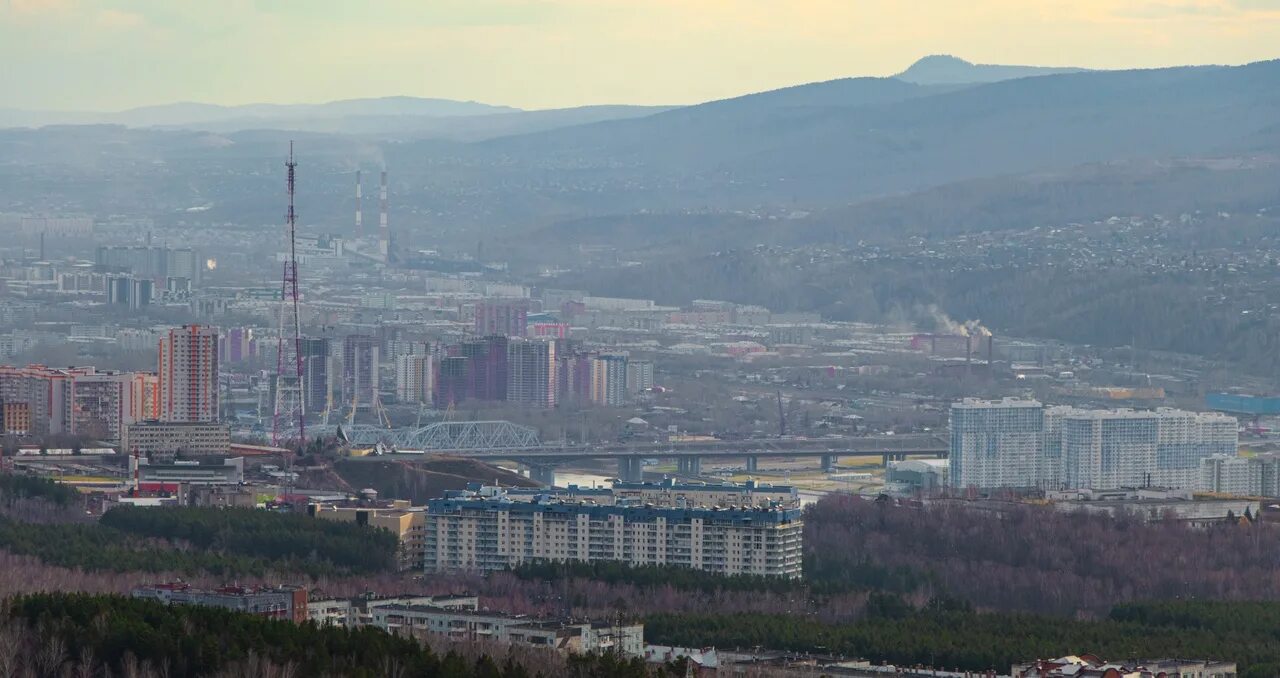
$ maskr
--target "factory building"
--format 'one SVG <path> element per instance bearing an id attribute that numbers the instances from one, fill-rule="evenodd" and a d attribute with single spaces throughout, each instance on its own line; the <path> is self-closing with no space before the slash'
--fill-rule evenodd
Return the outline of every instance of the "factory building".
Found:
<path id="1" fill-rule="evenodd" d="M 605 506 L 563 502 L 550 499 L 521 502 L 498 496 L 445 498 L 428 501 L 425 517 L 425 570 L 430 571 L 500 571 L 528 562 L 568 561 L 625 563 L 631 565 L 670 565 L 724 574 L 748 574 L 794 578 L 801 577 L 802 537 L 801 511 L 797 508 L 672 508 Z"/>
<path id="2" fill-rule="evenodd" d="M 179 453 L 196 456 L 225 455 L 230 448 L 230 436 L 228 426 L 218 423 L 188 422 L 141 421 L 127 424 L 121 437 L 121 448 L 123 452 L 136 455 L 147 455 L 157 453 Z"/>

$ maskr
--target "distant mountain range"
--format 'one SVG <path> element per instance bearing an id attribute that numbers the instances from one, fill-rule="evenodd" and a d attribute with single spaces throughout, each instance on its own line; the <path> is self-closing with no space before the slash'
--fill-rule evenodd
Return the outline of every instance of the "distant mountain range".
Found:
<path id="1" fill-rule="evenodd" d="M 950 55 L 930 55 L 919 60 L 894 78 L 922 85 L 949 85 L 987 83 L 1026 77 L 1082 72 L 1087 69 L 1064 67 L 1046 67 L 1011 65 L 976 64 Z"/>
<path id="2" fill-rule="evenodd" d="M 1008 205 L 1047 194 L 1018 188 L 1015 178 L 1032 173 L 1059 172 L 1094 163 L 1123 163 L 1212 156 L 1248 156 L 1280 153 L 1280 60 L 1235 67 L 1183 67 L 1147 70 L 1051 72 L 926 58 L 896 78 L 841 78 L 679 108 L 593 107 L 547 111 L 521 111 L 482 104 L 410 99 L 361 100 L 306 107 L 211 107 L 188 105 L 133 111 L 133 119 L 162 127 L 51 127 L 0 131 L 0 213 L 48 203 L 97 212 L 126 213 L 143 205 L 160 215 L 196 204 L 214 206 L 193 219 L 270 223 L 279 216 L 278 194 L 261 186 L 263 173 L 275 171 L 288 139 L 297 139 L 306 170 L 310 218 L 339 227 L 348 223 L 351 172 L 362 166 L 388 166 L 399 209 L 426 215 L 416 223 L 478 224 L 478 228 L 542 228 L 563 220 L 639 213 L 728 212 L 826 214 L 825 234 L 895 223 L 905 228 L 931 223 L 947 226 L 946 206 L 915 211 L 906 195 L 952 184 L 966 200 L 965 228 L 1008 222 Z M 1192 174 L 1177 190 L 1193 192 L 1205 173 Z M 875 200 L 875 209 L 841 209 Z M 972 78 L 1012 78 L 974 84 Z M 1002 196 L 993 204 L 981 200 L 987 194 Z M 170 124 L 183 117 L 203 122 Z M 802 219 L 777 226 L 802 227 Z M 595 222 L 579 222 L 579 234 Z"/>
<path id="3" fill-rule="evenodd" d="M 0 109 L 0 128 L 108 124 L 136 127 L 180 128 L 224 133 L 250 129 L 269 129 L 388 137 L 440 138 L 466 141 L 526 133 L 607 120 L 636 118 L 672 109 L 668 106 L 600 105 L 551 110 L 526 111 L 514 107 L 448 99 L 392 96 L 334 101 L 317 104 L 251 104 L 231 106 L 186 102 L 139 107 L 117 112 L 77 112 Z M 926 56 L 895 78 L 916 85 L 963 85 L 1077 70 L 1016 66 L 976 65 L 952 56 Z M 852 79 L 844 79 L 829 87 L 800 86 L 726 100 L 788 100 L 789 105 L 849 105 L 852 100 L 839 98 Z M 860 99 L 858 103 L 874 103 L 871 99 Z"/>

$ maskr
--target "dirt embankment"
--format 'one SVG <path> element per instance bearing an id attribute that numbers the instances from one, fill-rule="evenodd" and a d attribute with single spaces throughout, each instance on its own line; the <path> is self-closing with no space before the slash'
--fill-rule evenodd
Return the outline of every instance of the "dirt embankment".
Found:
<path id="1" fill-rule="evenodd" d="M 339 460 L 333 468 L 339 477 L 354 489 L 373 488 L 382 499 L 407 499 L 417 504 L 439 497 L 447 490 L 464 489 L 469 483 L 498 484 L 505 486 L 530 487 L 537 485 L 526 478 L 501 468 L 481 462 L 457 457 L 428 456 L 419 461 L 383 460 Z"/>

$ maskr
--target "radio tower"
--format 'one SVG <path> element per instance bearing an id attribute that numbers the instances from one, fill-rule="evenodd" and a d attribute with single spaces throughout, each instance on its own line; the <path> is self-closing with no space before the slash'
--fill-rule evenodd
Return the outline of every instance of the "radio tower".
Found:
<path id="1" fill-rule="evenodd" d="M 290 141 L 289 159 L 286 163 L 288 207 L 286 217 L 286 228 L 288 240 L 288 257 L 283 266 L 281 307 L 280 306 L 276 381 L 272 441 L 273 446 L 280 446 L 291 438 L 296 426 L 298 450 L 305 446 L 305 414 L 302 387 L 303 365 L 302 360 L 296 249 L 295 176 L 296 163 L 293 157 L 293 145 Z"/>

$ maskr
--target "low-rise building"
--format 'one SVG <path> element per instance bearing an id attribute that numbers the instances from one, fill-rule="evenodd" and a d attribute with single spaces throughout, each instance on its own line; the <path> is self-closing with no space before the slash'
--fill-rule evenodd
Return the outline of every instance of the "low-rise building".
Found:
<path id="1" fill-rule="evenodd" d="M 241 485 L 244 481 L 244 461 L 242 457 L 228 458 L 207 458 L 196 460 L 157 462 L 144 457 L 129 457 L 130 473 L 132 478 L 135 474 L 140 483 L 156 483 L 213 486 Z"/>
<path id="2" fill-rule="evenodd" d="M 121 440 L 121 448 L 124 453 L 145 455 L 156 453 L 181 453 L 185 455 L 226 455 L 230 447 L 230 436 L 228 427 L 222 424 L 205 422 L 177 422 L 145 421 L 126 425 Z"/>
<path id="3" fill-rule="evenodd" d="M 309 619 L 320 625 L 329 625 L 353 628 L 373 624 L 372 611 L 380 607 L 398 606 L 424 607 L 442 610 L 465 611 L 474 611 L 479 609 L 478 597 L 467 594 L 455 594 L 431 596 L 377 596 L 368 594 L 350 598 L 323 599 L 310 601 L 308 607 Z"/>
<path id="4" fill-rule="evenodd" d="M 312 504 L 309 509 L 312 515 L 321 519 L 355 523 L 388 530 L 397 536 L 399 543 L 397 555 L 399 571 L 421 570 L 423 566 L 424 533 L 425 521 L 423 509 L 411 507 L 409 502 L 400 500 L 375 504 L 367 501 L 352 503 L 326 503 Z"/>
<path id="5" fill-rule="evenodd" d="M 371 609 L 372 625 L 390 632 L 412 635 L 433 635 L 460 641 L 484 640 L 555 649 L 562 652 L 578 654 L 616 652 L 629 657 L 644 656 L 643 625 L 639 623 L 609 623 L 533 618 L 527 616 L 464 610 L 447 610 L 429 606 L 401 605 L 387 605 Z"/>
<path id="6" fill-rule="evenodd" d="M 301 587 L 285 586 L 270 588 L 256 588 L 229 586 L 216 589 L 199 589 L 182 582 L 173 582 L 135 588 L 131 593 L 134 598 L 154 600 L 173 605 L 194 605 L 220 608 L 299 623 L 305 622 L 308 618 L 308 591 Z"/>
<path id="7" fill-rule="evenodd" d="M 1040 660 L 1014 665 L 1009 673 L 1012 678 L 1161 678 L 1167 677 L 1190 678 L 1235 678 L 1238 669 L 1235 663 L 1211 660 L 1169 659 L 1105 661 L 1093 655 L 1065 656 L 1049 660 Z"/>

